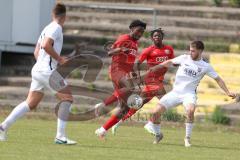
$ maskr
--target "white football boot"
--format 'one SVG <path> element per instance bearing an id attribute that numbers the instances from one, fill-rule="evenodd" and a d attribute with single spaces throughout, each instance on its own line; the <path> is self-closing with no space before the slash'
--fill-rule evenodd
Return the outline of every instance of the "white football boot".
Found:
<path id="1" fill-rule="evenodd" d="M 184 139 L 185 147 L 191 147 L 190 137 L 185 137 Z"/>
<path id="2" fill-rule="evenodd" d="M 0 141 L 6 141 L 7 139 L 7 131 L 2 128 L 2 126 L 0 126 Z"/>
<path id="3" fill-rule="evenodd" d="M 65 137 L 56 137 L 54 141 L 55 141 L 56 144 L 60 144 L 71 145 L 76 145 L 77 143 L 78 142 L 69 139 Z"/>
<path id="4" fill-rule="evenodd" d="M 107 131 L 102 127 L 100 128 L 98 128 L 95 132 L 95 133 L 100 139 L 104 139 L 107 133 Z"/>

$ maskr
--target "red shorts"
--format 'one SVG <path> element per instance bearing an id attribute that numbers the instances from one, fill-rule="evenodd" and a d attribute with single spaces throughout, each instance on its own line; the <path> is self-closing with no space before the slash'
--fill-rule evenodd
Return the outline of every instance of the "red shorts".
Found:
<path id="1" fill-rule="evenodd" d="M 120 91 L 119 90 L 122 88 L 124 87 L 122 86 L 121 85 L 121 79 L 128 76 L 129 73 L 121 69 L 111 68 L 110 71 L 110 76 L 113 83 L 114 89 L 115 90 L 114 93 L 115 96 L 118 97 L 122 94 L 118 92 Z"/>
<path id="2" fill-rule="evenodd" d="M 153 83 L 145 85 L 142 91 L 143 95 L 149 99 L 151 99 L 155 96 L 160 96 L 165 94 L 165 91 L 162 81 L 160 81 L 154 84 L 155 83 Z"/>

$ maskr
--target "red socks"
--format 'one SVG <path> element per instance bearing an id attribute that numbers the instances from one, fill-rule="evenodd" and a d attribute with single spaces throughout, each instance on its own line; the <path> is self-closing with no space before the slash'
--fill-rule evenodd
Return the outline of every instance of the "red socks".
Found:
<path id="1" fill-rule="evenodd" d="M 122 119 L 124 121 L 130 117 L 137 112 L 137 110 L 132 108 L 130 108 L 128 112 Z"/>
<path id="2" fill-rule="evenodd" d="M 106 131 L 120 121 L 121 120 L 116 117 L 118 116 L 113 115 L 109 118 L 111 119 L 107 119 L 109 120 L 103 125 L 103 127 Z"/>

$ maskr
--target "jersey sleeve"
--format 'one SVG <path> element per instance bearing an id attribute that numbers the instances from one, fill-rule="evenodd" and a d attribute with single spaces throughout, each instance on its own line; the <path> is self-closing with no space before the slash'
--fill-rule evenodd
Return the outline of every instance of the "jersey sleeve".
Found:
<path id="1" fill-rule="evenodd" d="M 187 57 L 187 55 L 183 55 L 176 57 L 172 59 L 171 60 L 173 64 L 181 64 Z"/>
<path id="2" fill-rule="evenodd" d="M 218 74 L 217 73 L 210 64 L 209 64 L 206 74 L 210 77 L 214 79 L 218 77 Z"/>
<path id="3" fill-rule="evenodd" d="M 151 48 L 147 48 L 143 49 L 143 50 L 138 59 L 140 62 L 141 63 L 145 60 L 147 59 L 149 52 L 150 54 Z"/>
<path id="4" fill-rule="evenodd" d="M 46 31 L 45 36 L 46 37 L 50 38 L 55 41 L 60 35 L 61 32 L 59 27 L 58 26 L 54 26 L 50 28 Z"/>
<path id="5" fill-rule="evenodd" d="M 116 48 L 121 47 L 124 42 L 128 41 L 126 36 L 124 35 L 120 36 L 119 36 L 112 46 L 112 48 Z"/>
<path id="6" fill-rule="evenodd" d="M 171 59 L 175 58 L 174 51 L 174 50 L 171 46 L 169 47 L 170 53 L 169 59 Z"/>
<path id="7" fill-rule="evenodd" d="M 41 44 L 42 38 L 42 36 L 40 35 L 37 41 L 37 43 Z"/>

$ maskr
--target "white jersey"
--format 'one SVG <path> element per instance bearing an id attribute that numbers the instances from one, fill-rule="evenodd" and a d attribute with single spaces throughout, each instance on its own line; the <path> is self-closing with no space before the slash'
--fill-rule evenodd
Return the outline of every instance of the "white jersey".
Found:
<path id="1" fill-rule="evenodd" d="M 49 55 L 41 46 L 45 37 L 49 37 L 50 38 L 54 41 L 53 46 L 54 50 L 60 55 L 62 49 L 63 41 L 63 37 L 62 28 L 59 24 L 54 21 L 52 22 L 44 28 L 38 40 L 38 42 L 40 45 L 39 55 L 38 56 L 37 61 L 33 68 L 34 71 L 51 71 L 55 69 L 56 69 L 58 62 Z"/>
<path id="2" fill-rule="evenodd" d="M 178 93 L 186 94 L 187 93 L 193 93 L 195 94 L 200 81 L 204 76 L 205 74 L 214 79 L 218 77 L 218 75 L 214 70 L 212 66 L 208 63 L 202 60 L 196 61 L 192 60 L 190 55 L 181 55 L 171 60 L 174 64 L 178 64 L 180 65 L 177 71 L 173 88 L 173 91 L 175 91 Z"/>

